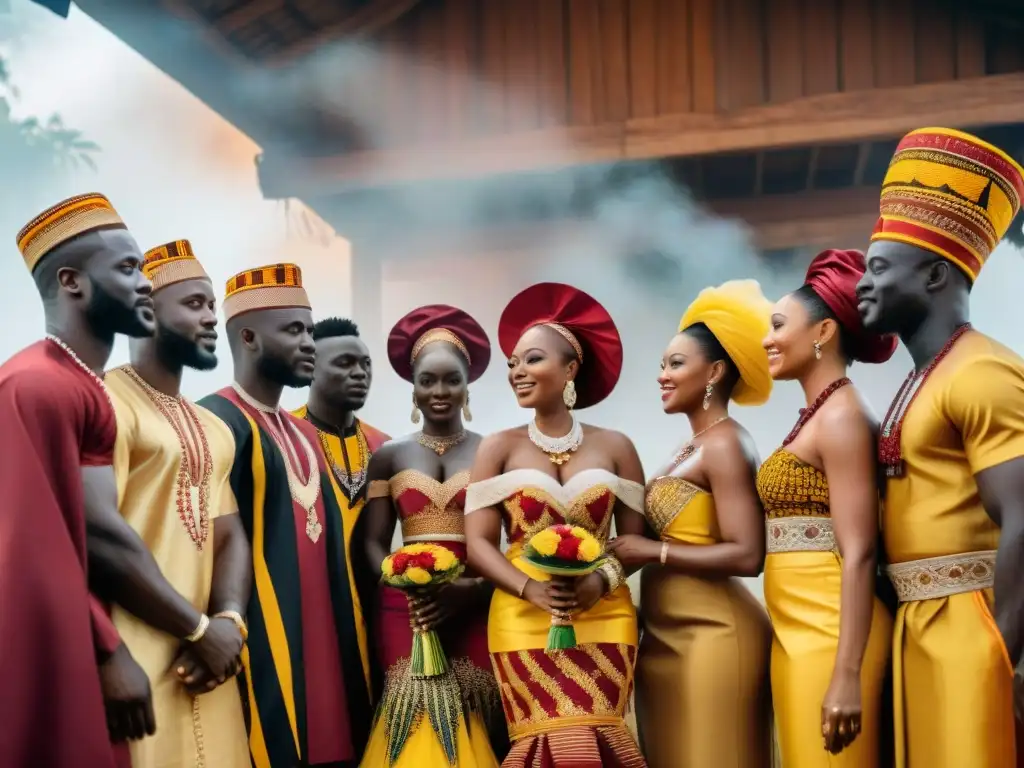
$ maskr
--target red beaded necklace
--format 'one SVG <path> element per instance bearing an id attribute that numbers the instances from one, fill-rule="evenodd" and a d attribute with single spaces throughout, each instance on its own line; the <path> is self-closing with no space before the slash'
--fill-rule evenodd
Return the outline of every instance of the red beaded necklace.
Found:
<path id="1" fill-rule="evenodd" d="M 933 360 L 919 373 L 915 370 L 911 370 L 891 404 L 884 420 L 878 443 L 878 461 L 883 466 L 886 477 L 902 477 L 904 470 L 904 464 L 901 445 L 902 428 L 906 415 L 929 375 L 951 350 L 958 339 L 972 327 L 968 322 L 956 329 Z"/>
<path id="2" fill-rule="evenodd" d="M 808 407 L 799 409 L 799 416 L 795 425 L 782 443 L 783 448 L 788 446 L 797 436 L 802 429 L 813 416 L 835 392 L 844 386 L 851 384 L 851 380 L 847 376 L 834 381 L 826 387 Z"/>

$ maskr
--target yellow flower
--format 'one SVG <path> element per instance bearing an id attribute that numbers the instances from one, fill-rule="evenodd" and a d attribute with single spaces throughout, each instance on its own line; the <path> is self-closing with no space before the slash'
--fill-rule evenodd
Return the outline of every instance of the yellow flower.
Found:
<path id="1" fill-rule="evenodd" d="M 595 561 L 601 555 L 601 547 L 597 540 L 591 536 L 588 535 L 582 539 L 577 551 L 577 559 L 584 562 L 590 563 Z"/>
<path id="2" fill-rule="evenodd" d="M 447 571 L 456 565 L 456 559 L 453 553 L 449 550 L 443 547 L 436 547 L 434 552 L 435 564 L 435 569 L 439 571 Z"/>
<path id="3" fill-rule="evenodd" d="M 539 554 L 546 557 L 553 556 L 557 550 L 561 537 L 549 528 L 539 532 L 532 537 L 529 543 L 532 548 Z"/>
<path id="4" fill-rule="evenodd" d="M 387 577 L 393 576 L 393 559 L 389 556 L 384 559 L 381 566 L 382 574 Z"/>
<path id="5" fill-rule="evenodd" d="M 418 567 L 409 567 L 404 574 L 412 583 L 419 585 L 426 585 L 430 583 L 432 578 L 430 572 Z"/>
<path id="6" fill-rule="evenodd" d="M 433 549 L 433 545 L 421 544 L 411 544 L 402 547 L 399 551 L 403 552 L 410 555 L 422 553 L 430 551 Z"/>
<path id="7" fill-rule="evenodd" d="M 585 529 L 581 527 L 577 526 L 573 526 L 571 530 L 572 536 L 576 538 L 581 540 L 585 540 L 591 537 L 590 533 Z"/>

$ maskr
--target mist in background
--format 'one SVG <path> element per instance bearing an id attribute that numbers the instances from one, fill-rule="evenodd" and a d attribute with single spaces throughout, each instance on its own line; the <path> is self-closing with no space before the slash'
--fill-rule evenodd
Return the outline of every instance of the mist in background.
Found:
<path id="1" fill-rule="evenodd" d="M 535 176 L 492 183 L 470 197 L 409 191 L 392 204 L 361 213 L 382 230 L 430 219 L 456 231 L 505 211 L 542 207 L 554 219 L 573 210 L 581 193 L 592 198 L 582 222 L 539 229 L 524 242 L 494 242 L 486 236 L 467 236 L 453 246 L 410 248 L 383 263 L 381 328 L 354 317 L 375 355 L 375 377 L 369 403 L 360 417 L 395 436 L 410 432 L 411 387 L 392 372 L 382 352 L 391 325 L 413 307 L 429 303 L 451 303 L 474 315 L 495 342 L 498 317 L 511 296 L 532 283 L 548 280 L 570 283 L 592 294 L 608 308 L 618 324 L 625 350 L 623 374 L 613 396 L 582 415 L 585 421 L 622 430 L 634 439 L 646 470 L 653 473 L 690 434 L 685 418 L 663 416 L 656 381 L 661 354 L 686 306 L 703 287 L 738 278 L 756 278 L 772 301 L 799 286 L 812 252 L 765 257 L 757 252 L 743 224 L 710 218 L 653 166 L 623 178 L 613 170 L 586 170 L 567 180 Z M 178 238 L 189 239 L 219 291 L 234 272 L 265 263 L 293 261 L 301 265 L 316 317 L 349 314 L 353 305 L 351 272 L 361 255 L 321 222 L 319 238 L 295 232 L 295 215 L 302 205 L 264 201 L 257 185 L 254 142 L 75 7 L 66 21 L 24 0 L 14 0 L 1 45 L 20 95 L 16 112 L 44 117 L 54 112 L 101 147 L 94 169 L 73 171 L 43 188 L 8 176 L 9 195 L 0 213 L 0 236 L 8 237 L 7 258 L 0 261 L 0 306 L 7 330 L 0 336 L 0 356 L 5 358 L 43 335 L 42 312 L 35 289 L 14 244 L 16 230 L 46 206 L 74 194 L 98 190 L 110 198 L 144 249 Z M 290 109 L 311 99 L 329 107 L 362 136 L 389 145 L 385 95 L 375 91 L 372 73 L 383 67 L 437 67 L 353 46 L 332 46 L 285 73 L 255 76 L 243 86 L 267 109 Z M 1024 354 L 1024 254 L 1004 245 L 992 257 L 973 290 L 972 317 L 976 327 Z M 474 430 L 486 433 L 526 421 L 508 388 L 503 354 L 495 347 L 490 370 L 471 389 Z M 733 409 L 733 415 L 751 431 L 764 458 L 779 445 L 805 403 L 796 383 L 780 383 L 767 406 Z M 902 348 L 886 366 L 854 365 L 851 377 L 881 417 L 909 368 L 910 358 Z M 184 392 L 195 399 L 232 382 L 227 340 L 221 339 L 221 366 L 212 373 L 187 372 Z M 573 165 L 573 147 L 535 147 L 554 164 Z M 127 362 L 127 342 L 118 341 L 111 365 Z M 292 408 L 304 402 L 305 392 L 289 391 L 284 402 Z M 862 243 L 836 242 L 835 247 L 866 247 L 867 232 Z M 487 83 L 477 83 L 482 98 L 487 99 Z"/>

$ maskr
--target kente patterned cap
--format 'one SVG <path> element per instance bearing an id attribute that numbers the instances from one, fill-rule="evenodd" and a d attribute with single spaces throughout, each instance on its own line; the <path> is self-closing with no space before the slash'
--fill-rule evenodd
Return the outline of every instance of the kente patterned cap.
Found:
<path id="1" fill-rule="evenodd" d="M 969 134 L 946 128 L 923 128 L 907 134 L 898 145 L 882 185 L 879 219 L 871 239 L 901 242 L 931 251 L 953 262 L 974 281 L 991 253 L 1006 233 L 1020 208 L 1024 190 L 1024 169 L 1003 151 Z"/>
<path id="2" fill-rule="evenodd" d="M 228 280 L 223 308 L 226 321 L 248 312 L 270 309 L 291 308 L 311 308 L 306 292 L 302 285 L 301 269 L 295 264 L 274 264 L 243 271 Z"/>
<path id="3" fill-rule="evenodd" d="M 620 336 L 612 318 L 605 308 L 590 295 L 574 287 L 559 283 L 539 283 L 524 289 L 509 302 L 499 319 L 498 340 L 504 354 L 509 358 L 522 335 L 532 327 L 543 325 L 558 333 L 571 345 L 580 361 L 580 369 L 575 380 L 577 396 L 576 409 L 582 409 L 597 404 L 612 392 L 620 376 L 623 362 L 623 350 Z"/>
<path id="4" fill-rule="evenodd" d="M 419 307 L 411 311 L 396 323 L 388 336 L 387 347 L 389 360 L 396 373 L 407 381 L 413 381 L 413 365 L 417 357 L 431 342 L 444 341 L 455 347 L 467 362 L 469 383 L 476 381 L 487 370 L 491 354 L 490 342 L 484 330 L 468 313 L 452 306 L 436 304 Z"/>
<path id="5" fill-rule="evenodd" d="M 176 240 L 149 250 L 145 253 L 142 268 L 144 275 L 151 281 L 154 293 L 164 287 L 187 280 L 202 279 L 209 280 L 209 276 L 195 256 L 188 240 Z"/>
<path id="6" fill-rule="evenodd" d="M 95 230 L 126 227 L 123 221 L 106 197 L 97 193 L 88 193 L 67 199 L 47 209 L 34 218 L 19 231 L 16 238 L 17 245 L 23 256 L 26 265 L 31 273 L 42 258 L 56 247 L 78 236 Z"/>

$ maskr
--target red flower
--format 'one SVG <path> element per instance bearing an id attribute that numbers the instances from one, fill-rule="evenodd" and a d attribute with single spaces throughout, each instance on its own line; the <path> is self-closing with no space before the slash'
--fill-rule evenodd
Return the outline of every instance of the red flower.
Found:
<path id="1" fill-rule="evenodd" d="M 577 554 L 581 541 L 575 537 L 570 535 L 562 538 L 557 547 L 555 556 L 563 560 L 574 561 L 577 559 Z"/>
<path id="2" fill-rule="evenodd" d="M 434 570 L 436 562 L 433 554 L 429 552 L 423 552 L 421 553 L 417 553 L 410 556 L 410 566 L 413 566 L 421 568 L 429 572 Z"/>
<path id="3" fill-rule="evenodd" d="M 393 573 L 397 575 L 403 574 L 407 568 L 411 565 L 412 556 L 405 553 L 398 552 L 392 556 L 392 565 Z"/>

